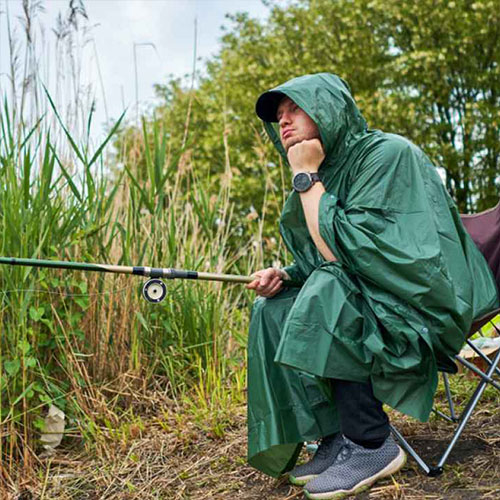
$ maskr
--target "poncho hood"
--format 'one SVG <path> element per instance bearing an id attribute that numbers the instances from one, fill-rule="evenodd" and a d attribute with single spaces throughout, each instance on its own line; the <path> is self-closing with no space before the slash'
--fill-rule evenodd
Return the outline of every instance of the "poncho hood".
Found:
<path id="1" fill-rule="evenodd" d="M 276 110 L 281 99 L 286 96 L 296 103 L 317 125 L 325 152 L 325 159 L 321 167 L 333 164 L 339 165 L 353 141 L 368 130 L 366 122 L 356 105 L 348 85 L 345 81 L 336 75 L 327 73 L 320 73 L 297 77 L 262 94 L 259 98 L 256 105 L 256 113 L 264 122 L 267 133 L 282 157 L 287 161 L 287 156 L 280 139 L 279 128 L 276 118 Z"/>

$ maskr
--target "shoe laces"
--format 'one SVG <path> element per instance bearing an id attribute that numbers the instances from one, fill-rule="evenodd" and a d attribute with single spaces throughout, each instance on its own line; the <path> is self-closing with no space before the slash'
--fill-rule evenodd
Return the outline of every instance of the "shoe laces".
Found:
<path id="1" fill-rule="evenodd" d="M 348 443 L 344 441 L 338 454 L 335 460 L 335 463 L 341 463 L 346 461 L 351 457 L 352 453 L 352 446 Z"/>
<path id="2" fill-rule="evenodd" d="M 322 439 L 319 445 L 315 456 L 318 458 L 325 458 L 329 455 L 332 448 L 332 446 L 336 438 L 336 435 L 332 435 L 326 437 Z"/>

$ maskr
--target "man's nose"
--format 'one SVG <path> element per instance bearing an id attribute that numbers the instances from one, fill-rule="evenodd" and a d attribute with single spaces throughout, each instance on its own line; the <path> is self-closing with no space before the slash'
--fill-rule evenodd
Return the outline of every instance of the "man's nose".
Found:
<path id="1" fill-rule="evenodd" d="M 287 124 L 291 122 L 290 114 L 286 112 L 283 112 L 278 122 L 280 127 L 282 127 Z"/>

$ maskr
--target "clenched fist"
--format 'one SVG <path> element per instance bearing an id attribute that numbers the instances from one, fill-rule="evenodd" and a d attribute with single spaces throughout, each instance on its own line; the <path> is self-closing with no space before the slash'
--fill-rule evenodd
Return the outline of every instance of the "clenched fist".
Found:
<path id="1" fill-rule="evenodd" d="M 291 167 L 294 173 L 301 171 L 316 172 L 324 159 L 325 155 L 321 141 L 316 138 L 313 139 L 305 140 L 295 144 L 289 148 L 287 155 Z"/>

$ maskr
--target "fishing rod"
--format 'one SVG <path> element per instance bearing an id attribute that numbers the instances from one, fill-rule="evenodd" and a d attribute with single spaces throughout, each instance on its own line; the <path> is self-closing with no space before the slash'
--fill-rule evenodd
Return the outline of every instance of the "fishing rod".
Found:
<path id="1" fill-rule="evenodd" d="M 142 294 L 145 299 L 152 303 L 158 303 L 164 300 L 168 291 L 163 279 L 169 280 L 174 279 L 202 280 L 217 281 L 235 283 L 249 283 L 255 280 L 256 277 L 229 274 L 225 274 L 202 272 L 169 268 L 159 268 L 140 266 L 125 266 L 102 264 L 95 264 L 76 262 L 59 261 L 5 257 L 0 257 L 0 264 L 41 268 L 63 269 L 109 273 L 124 274 L 129 274 L 151 278 L 144 283 L 142 290 Z M 283 280 L 283 286 L 288 287 L 299 287 L 302 285 L 293 281 Z"/>

